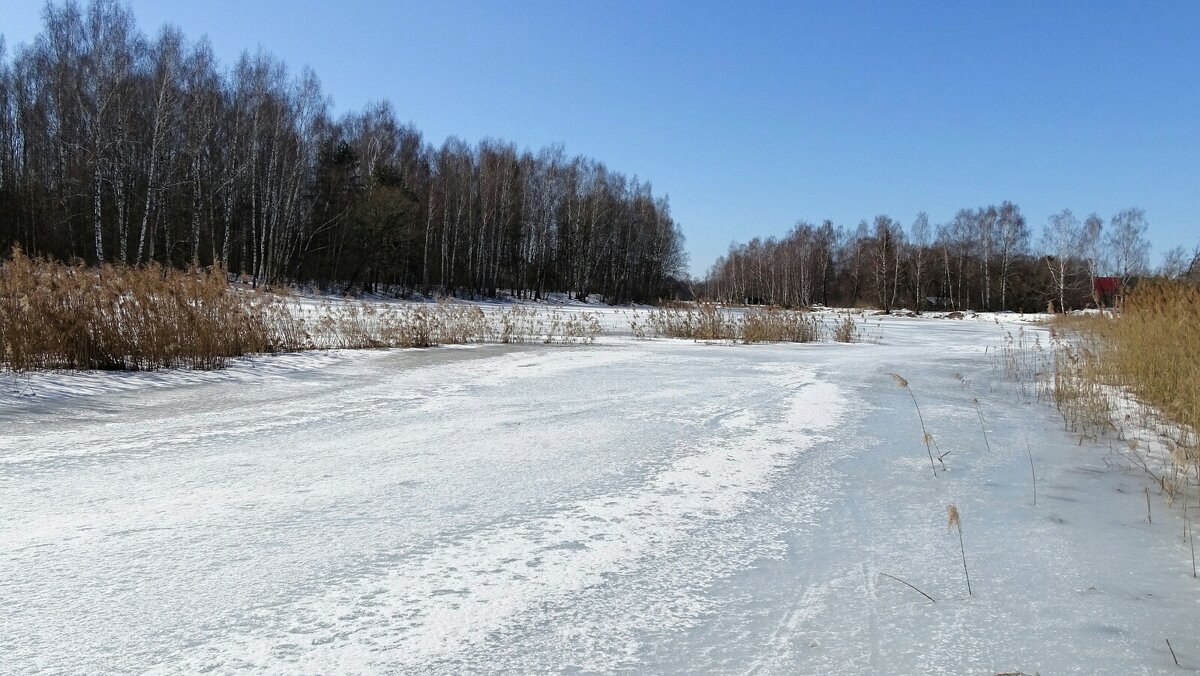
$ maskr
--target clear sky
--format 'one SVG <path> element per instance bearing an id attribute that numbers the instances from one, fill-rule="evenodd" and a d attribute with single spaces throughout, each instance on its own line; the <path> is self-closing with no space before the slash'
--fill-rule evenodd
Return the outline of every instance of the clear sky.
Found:
<path id="1" fill-rule="evenodd" d="M 208 36 L 226 66 L 245 48 L 265 47 L 295 68 L 307 64 L 316 71 L 339 112 L 385 97 L 435 144 L 452 134 L 472 142 L 492 135 L 533 149 L 554 142 L 652 182 L 657 194 L 667 194 L 688 241 L 692 272 L 700 275 L 733 240 L 784 233 L 796 221 L 830 219 L 849 226 L 883 212 L 907 224 L 923 209 L 936 224 L 950 219 L 958 208 L 1014 200 L 1038 233 L 1049 214 L 1070 206 L 1081 218 L 1094 210 L 1106 219 L 1129 205 L 1146 209 L 1156 260 L 1169 246 L 1200 244 L 1200 1 L 1077 2 L 665 2 L 612 0 L 527 2 L 220 0 L 132 0 L 141 30 L 152 35 L 165 21 L 179 25 L 189 37 Z M 38 33 L 42 1 L 7 0 L 0 9 L 0 29 L 11 48 Z"/>

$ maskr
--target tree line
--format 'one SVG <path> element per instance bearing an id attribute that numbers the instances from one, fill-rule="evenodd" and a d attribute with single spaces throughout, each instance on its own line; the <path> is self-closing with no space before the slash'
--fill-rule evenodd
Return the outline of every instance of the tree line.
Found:
<path id="1" fill-rule="evenodd" d="M 335 119 L 316 75 L 307 69 L 295 74 L 267 52 L 245 53 L 230 69 L 221 68 L 207 40 L 189 41 L 177 27 L 164 27 L 153 40 L 138 31 L 132 12 L 115 0 L 93 0 L 85 9 L 71 1 L 45 6 L 42 33 L 9 54 L 0 36 L 0 242 L 17 244 L 34 256 L 136 265 L 153 262 L 176 266 L 217 266 L 262 283 L 314 281 L 328 286 L 396 289 L 490 296 L 503 292 L 535 298 L 552 291 L 602 295 L 613 302 L 654 300 L 671 292 L 686 263 L 683 235 L 671 216 L 668 198 L 655 196 L 649 183 L 628 177 L 586 157 L 569 157 L 557 146 L 532 152 L 495 139 L 471 145 L 453 137 L 434 147 L 413 126 L 400 123 L 392 106 L 384 101 Z"/>
<path id="2" fill-rule="evenodd" d="M 825 221 L 818 225 L 800 221 L 782 237 L 755 238 L 745 244 L 735 244 L 713 265 L 699 290 L 703 296 L 726 303 L 762 303 L 793 307 L 824 305 L 847 306 L 868 305 L 888 311 L 902 306 L 916 311 L 931 308 L 958 310 L 1044 310 L 1050 302 L 1058 309 L 1074 309 L 1097 303 L 1092 279 L 1099 276 L 1117 276 L 1127 285 L 1150 272 L 1145 211 L 1136 208 L 1124 209 L 1106 222 L 1094 212 L 1081 221 L 1069 208 L 1049 217 L 1036 246 L 1027 220 L 1017 205 L 1006 200 L 997 205 L 960 209 L 950 221 L 934 226 L 923 212 L 907 227 L 885 214 L 850 229 Z M 1177 278 L 1200 268 L 1194 261 L 1198 255 L 1177 247 L 1166 254 L 1157 273 Z"/>

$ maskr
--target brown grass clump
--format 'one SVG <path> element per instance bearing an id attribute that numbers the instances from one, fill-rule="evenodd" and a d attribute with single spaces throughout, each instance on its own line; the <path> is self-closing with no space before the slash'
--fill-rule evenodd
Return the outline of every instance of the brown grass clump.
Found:
<path id="1" fill-rule="evenodd" d="M 442 345 L 483 343 L 524 344 L 528 343 L 565 344 L 593 342 L 602 329 L 594 313 L 540 313 L 532 308 L 516 306 L 488 314 L 477 306 L 443 302 L 430 305 L 381 305 L 369 303 L 324 303 L 315 310 L 284 308 L 281 326 L 299 325 L 297 349 L 421 348 Z"/>
<path id="2" fill-rule="evenodd" d="M 772 309 L 747 311 L 740 322 L 742 342 L 747 344 L 761 342 L 789 342 L 804 343 L 817 341 L 820 337 L 820 324 L 816 320 L 801 312 Z"/>
<path id="3" fill-rule="evenodd" d="M 649 313 L 648 322 L 654 334 L 661 337 L 682 338 L 697 340 L 725 340 L 734 341 L 740 339 L 740 327 L 738 322 L 711 303 L 703 303 L 695 305 L 690 305 L 683 309 L 673 308 L 660 308 Z"/>
<path id="4" fill-rule="evenodd" d="M 1100 319 L 1096 324 L 1102 343 L 1102 368 L 1110 378 L 1131 390 L 1138 399 L 1155 408 L 1166 418 L 1194 430 L 1200 429 L 1200 298 L 1200 287 L 1179 283 L 1158 282 L 1141 284 L 1125 302 L 1121 315 L 1115 319 Z"/>
<path id="5" fill-rule="evenodd" d="M 67 369 L 142 370 L 175 367 L 213 369 L 222 367 L 230 357 L 276 349 L 276 340 L 264 319 L 264 305 L 269 302 L 263 295 L 233 293 L 222 271 L 183 271 L 151 265 L 143 268 L 103 266 L 95 268 L 30 259 L 18 249 L 0 268 L 0 364 L 12 370 Z"/>
<path id="6" fill-rule="evenodd" d="M 40 369 L 146 370 L 178 367 L 204 369 L 222 368 L 231 357 L 254 353 L 321 349 L 404 348 L 470 343 L 591 343 L 600 332 L 600 323 L 594 313 L 542 313 L 518 305 L 489 315 L 477 306 L 443 302 L 431 305 L 393 305 L 332 301 L 305 307 L 290 292 L 270 293 L 231 286 L 224 271 L 184 271 L 154 266 L 141 268 L 104 266 L 94 268 L 30 259 L 18 250 L 0 266 L 0 367 L 16 371 Z"/>
<path id="7" fill-rule="evenodd" d="M 481 310 L 473 306 L 459 306 L 442 303 L 430 306 L 384 306 L 368 303 L 327 303 L 320 306 L 314 318 L 300 309 L 284 308 L 284 314 L 300 315 L 300 321 L 306 329 L 301 336 L 298 349 L 353 349 L 430 347 L 443 344 L 485 342 L 489 326 Z"/>
<path id="8" fill-rule="evenodd" d="M 711 303 L 698 303 L 662 307 L 649 313 L 645 327 L 632 320 L 630 326 L 635 337 L 644 338 L 649 335 L 707 341 L 728 341 L 748 344 L 789 342 L 804 343 L 833 339 L 839 342 L 859 342 L 865 339 L 859 324 L 848 314 L 835 320 L 832 329 L 807 312 L 774 308 L 761 308 L 749 309 L 741 313 L 728 312 Z"/>
<path id="9" fill-rule="evenodd" d="M 500 316 L 500 327 L 499 342 L 507 344 L 512 343 L 523 343 L 532 341 L 536 335 L 541 334 L 541 327 L 539 326 L 537 314 L 533 309 L 520 306 L 515 306 L 502 312 Z"/>
<path id="10" fill-rule="evenodd" d="M 1115 393 L 1106 386 L 1112 382 L 1101 374 L 1102 344 L 1098 336 L 1088 333 L 1072 334 L 1064 332 L 1054 343 L 1053 367 L 1049 372 L 1050 393 L 1056 406 L 1063 418 L 1068 430 L 1087 436 L 1098 438 L 1113 427 L 1112 421 L 1116 408 Z"/>
<path id="11" fill-rule="evenodd" d="M 1109 430 L 1121 431 L 1113 421 L 1119 399 L 1128 395 L 1141 413 L 1143 426 L 1155 429 L 1170 428 L 1173 462 L 1200 475 L 1200 385 L 1200 287 L 1184 283 L 1150 280 L 1142 282 L 1125 300 L 1120 313 L 1056 319 L 1052 329 L 1061 336 L 1057 345 L 1054 374 L 1055 399 L 1070 428 L 1099 433 Z"/>
<path id="12" fill-rule="evenodd" d="M 1018 382 L 1023 386 L 1027 382 L 1035 381 L 1047 371 L 1051 358 L 1041 342 L 1040 336 L 1027 334 L 1024 327 L 1019 327 L 1015 335 L 1010 331 L 1006 332 L 1003 343 L 998 350 L 993 351 L 993 371 L 998 373 L 1002 371 L 1006 378 Z M 1055 338 L 1057 334 L 1053 326 L 1051 326 L 1051 337 Z"/>
<path id="13" fill-rule="evenodd" d="M 862 330 L 849 313 L 835 319 L 832 329 L 832 336 L 835 341 L 844 343 L 859 342 L 863 340 Z"/>

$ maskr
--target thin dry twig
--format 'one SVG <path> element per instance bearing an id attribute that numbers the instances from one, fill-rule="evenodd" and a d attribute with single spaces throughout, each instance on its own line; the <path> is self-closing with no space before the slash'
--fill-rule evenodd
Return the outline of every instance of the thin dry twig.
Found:
<path id="1" fill-rule="evenodd" d="M 980 403 L 978 398 L 973 397 L 973 401 L 977 411 L 980 422 L 984 440 L 985 440 L 985 445 L 989 453 L 991 452 L 990 442 L 987 435 L 986 426 Z"/>
<path id="2" fill-rule="evenodd" d="M 1196 555 L 1195 554 L 1194 539 L 1192 532 L 1190 519 L 1185 519 L 1188 533 L 1188 538 L 1191 549 L 1191 553 L 1193 573 L 1193 578 L 1197 577 Z"/>
<path id="3" fill-rule="evenodd" d="M 1030 444 L 1027 433 L 1025 436 L 1027 455 L 1030 463 L 1033 492 L 1033 504 L 1036 508 L 1037 502 L 1037 492 L 1036 473 L 1032 456 Z"/>
<path id="4" fill-rule="evenodd" d="M 881 572 L 879 574 L 883 576 L 897 581 L 913 589 L 934 603 L 936 603 L 936 599 L 910 583 L 896 576 Z"/>

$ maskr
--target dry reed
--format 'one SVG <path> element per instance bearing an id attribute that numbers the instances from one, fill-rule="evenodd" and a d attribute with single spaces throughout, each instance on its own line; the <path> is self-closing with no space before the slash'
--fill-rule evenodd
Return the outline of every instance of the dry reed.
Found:
<path id="1" fill-rule="evenodd" d="M 834 341 L 843 343 L 862 342 L 864 338 L 862 330 L 854 320 L 849 312 L 835 319 L 832 329 L 832 334 Z"/>
<path id="2" fill-rule="evenodd" d="M 1120 313 L 1056 318 L 1052 329 L 1057 335 L 1053 379 L 1054 399 L 1069 429 L 1095 436 L 1114 430 L 1120 438 L 1125 421 L 1117 419 L 1118 406 L 1125 403 L 1140 416 L 1140 426 L 1166 433 L 1167 455 L 1176 467 L 1172 477 L 1158 476 L 1140 455 L 1135 441 L 1129 447 L 1129 458 L 1154 477 L 1172 497 L 1187 490 L 1200 475 L 1200 381 L 1200 286 L 1146 279 L 1123 301 Z"/>
<path id="3" fill-rule="evenodd" d="M 520 344 L 536 343 L 553 344 L 592 343 L 601 332 L 598 318 L 592 313 L 539 312 L 535 309 L 518 305 L 487 313 L 478 306 L 445 302 L 414 305 L 381 305 L 369 303 L 334 303 L 326 301 L 315 308 L 283 308 L 285 316 L 278 318 L 283 325 L 299 325 L 296 335 L 298 349 L 420 348 L 442 345 L 483 343 Z"/>
<path id="4" fill-rule="evenodd" d="M 1026 449 L 1031 471 L 1031 481 L 1033 493 L 1033 506 L 1036 507 L 1037 503 L 1037 484 L 1036 473 L 1029 440 L 1026 434 Z"/>
<path id="5" fill-rule="evenodd" d="M 952 503 L 947 506 L 947 525 L 948 529 L 957 529 L 960 545 L 960 549 L 964 571 L 964 576 L 969 595 L 973 595 L 967 567 L 960 514 L 956 506 Z"/>
<path id="6" fill-rule="evenodd" d="M 0 267 L 0 366 L 12 371 L 52 369 L 147 370 L 165 368 L 214 369 L 224 367 L 230 358 L 246 354 L 320 349 L 421 347 L 469 343 L 590 343 L 601 333 L 598 318 L 592 313 L 539 312 L 521 305 L 488 314 L 477 306 L 446 303 L 427 305 L 391 305 L 327 301 L 309 307 L 287 293 L 256 291 L 231 285 L 224 271 L 179 270 L 160 267 L 89 267 L 30 259 L 17 249 Z"/>
<path id="7" fill-rule="evenodd" d="M 802 312 L 768 309 L 747 311 L 740 322 L 741 341 L 747 344 L 761 342 L 784 342 L 805 343 L 817 341 L 820 336 L 820 323 Z"/>
<path id="8" fill-rule="evenodd" d="M 710 341 L 737 341 L 741 336 L 739 322 L 709 302 L 683 308 L 670 307 L 657 309 L 649 313 L 648 323 L 655 336 Z"/>
<path id="9" fill-rule="evenodd" d="M 919 421 L 923 432 L 923 440 L 927 448 L 927 452 L 931 463 L 931 469 L 935 478 L 937 477 L 936 467 L 931 445 L 933 438 L 926 428 L 921 411 L 914 394 L 907 380 L 897 373 L 889 373 L 890 376 L 898 387 L 909 393 L 918 414 Z"/>
<path id="10" fill-rule="evenodd" d="M 10 370 L 65 369 L 142 370 L 175 367 L 210 369 L 223 367 L 229 358 L 249 353 L 272 351 L 279 346 L 264 319 L 265 295 L 232 292 L 223 272 L 185 271 L 155 266 L 137 268 L 102 266 L 96 268 L 30 259 L 17 249 L 0 267 L 0 362 Z"/>
<path id="11" fill-rule="evenodd" d="M 1187 531 L 1187 536 L 1190 546 L 1193 578 L 1197 578 L 1197 570 L 1194 540 L 1192 533 L 1191 523 L 1190 519 L 1185 519 L 1185 523 Z"/>
<path id="12" fill-rule="evenodd" d="M 678 303 L 664 306 L 650 312 L 645 325 L 638 324 L 635 319 L 630 322 L 631 331 L 636 339 L 649 336 L 679 338 L 703 341 L 725 341 L 746 343 L 804 343 L 831 340 L 839 342 L 861 342 L 869 340 L 859 323 L 848 314 L 836 318 L 830 327 L 806 311 L 765 308 L 748 309 L 742 312 L 730 312 L 711 303 Z"/>
<path id="13" fill-rule="evenodd" d="M 973 402 L 977 410 L 978 417 L 981 425 L 981 428 L 986 448 L 990 454 L 991 449 L 987 434 L 986 424 L 978 398 L 973 397 Z"/>

